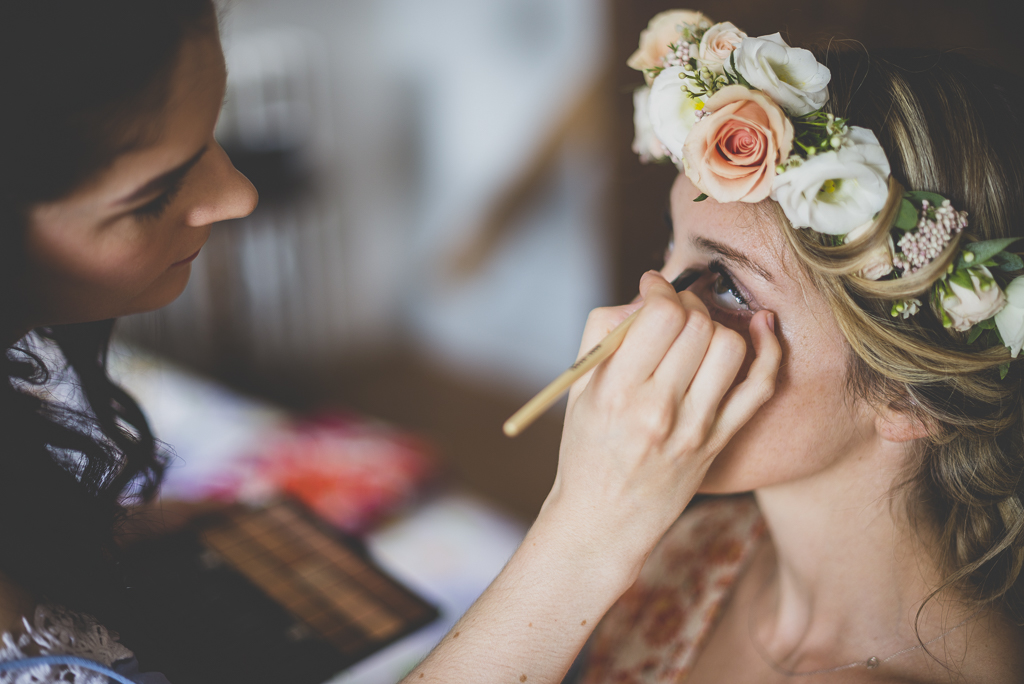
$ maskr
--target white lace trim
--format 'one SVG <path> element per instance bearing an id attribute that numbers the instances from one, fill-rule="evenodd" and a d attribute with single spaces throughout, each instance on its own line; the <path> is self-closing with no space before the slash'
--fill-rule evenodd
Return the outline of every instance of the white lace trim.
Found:
<path id="1" fill-rule="evenodd" d="M 14 660 L 39 655 L 65 655 L 86 658 L 108 667 L 117 661 L 133 657 L 133 653 L 118 642 L 116 633 L 110 632 L 90 616 L 72 612 L 61 607 L 40 605 L 36 608 L 32 624 L 23 617 L 24 634 L 16 638 L 9 633 L 0 634 L 0 661 Z M 75 666 L 54 666 L 47 665 L 0 674 L 0 684 L 107 684 L 109 680 L 103 675 Z M 27 647 L 32 653 L 25 653 Z"/>

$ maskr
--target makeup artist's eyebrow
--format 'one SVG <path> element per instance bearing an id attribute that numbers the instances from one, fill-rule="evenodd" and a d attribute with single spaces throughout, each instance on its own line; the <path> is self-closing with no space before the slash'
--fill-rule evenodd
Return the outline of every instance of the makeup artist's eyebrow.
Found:
<path id="1" fill-rule="evenodd" d="M 699 236 L 693 236 L 691 239 L 691 244 L 702 251 L 716 253 L 728 260 L 756 273 L 767 281 L 774 284 L 774 278 L 772 274 L 755 262 L 751 260 L 743 254 L 725 245 L 710 239 Z"/>
<path id="2" fill-rule="evenodd" d="M 127 196 L 117 201 L 115 205 L 119 206 L 129 204 L 160 191 L 164 191 L 174 186 L 185 176 L 207 151 L 209 145 L 204 145 L 195 155 L 180 165 L 147 182 Z"/>

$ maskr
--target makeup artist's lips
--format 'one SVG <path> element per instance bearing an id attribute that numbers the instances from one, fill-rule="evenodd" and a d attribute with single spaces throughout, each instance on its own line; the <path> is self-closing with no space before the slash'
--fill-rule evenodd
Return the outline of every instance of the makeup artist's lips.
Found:
<path id="1" fill-rule="evenodd" d="M 178 262 L 173 263 L 172 267 L 186 264 L 190 263 L 200 254 L 201 248 L 190 256 Z"/>

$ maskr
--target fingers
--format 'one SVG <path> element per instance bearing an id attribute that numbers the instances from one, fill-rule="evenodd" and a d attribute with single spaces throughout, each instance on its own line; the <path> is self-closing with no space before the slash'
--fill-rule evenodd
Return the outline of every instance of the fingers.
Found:
<path id="1" fill-rule="evenodd" d="M 746 342 L 738 332 L 715 322 L 710 343 L 697 371 L 682 400 L 680 414 L 687 417 L 678 427 L 678 439 L 691 450 L 696 450 L 699 445 L 711 445 L 709 439 L 723 398 L 729 390 L 744 361 L 746 350 Z M 719 449 L 712 444 L 710 448 L 703 449 L 706 456 L 715 456 Z"/>
<path id="2" fill-rule="evenodd" d="M 592 310 L 588 316 L 583 335 L 577 359 L 582 358 L 630 315 L 642 306 L 642 301 L 634 301 L 628 305 L 616 307 L 603 307 Z M 575 381 L 570 390 L 568 401 L 571 406 L 579 395 L 588 385 L 594 373 L 603 368 L 599 367 L 588 372 Z"/>
<path id="3" fill-rule="evenodd" d="M 588 316 L 582 337 L 577 359 L 581 358 L 600 342 L 616 327 L 644 304 L 641 300 L 626 305 L 614 307 L 604 307 L 593 309 Z"/>
<path id="4" fill-rule="evenodd" d="M 734 387 L 722 403 L 708 443 L 716 446 L 715 453 L 773 396 L 782 356 L 781 346 L 774 330 L 774 315 L 770 312 L 758 312 L 751 321 L 750 332 L 755 353 L 755 357 L 744 380 Z"/>
<path id="5" fill-rule="evenodd" d="M 643 306 L 637 318 L 630 328 L 618 352 L 605 363 L 607 380 L 621 391 L 628 391 L 649 379 L 662 361 L 666 353 L 683 330 L 687 320 L 687 312 L 680 304 L 680 300 L 676 292 L 660 273 L 651 270 L 642 277 L 640 285 Z"/>
<path id="6" fill-rule="evenodd" d="M 707 309 L 697 296 L 689 292 L 682 292 L 678 297 L 687 314 L 686 320 L 683 330 L 672 343 L 653 376 L 655 383 L 669 394 L 674 397 L 677 403 L 681 400 L 698 369 L 712 339 L 716 325 L 712 320 Z"/>

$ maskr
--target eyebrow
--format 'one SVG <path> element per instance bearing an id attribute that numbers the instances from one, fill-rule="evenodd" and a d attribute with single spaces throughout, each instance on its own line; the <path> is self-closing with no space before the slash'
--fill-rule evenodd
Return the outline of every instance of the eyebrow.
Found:
<path id="1" fill-rule="evenodd" d="M 129 204 L 160 191 L 165 191 L 174 186 L 183 179 L 207 151 L 209 145 L 204 145 L 195 155 L 180 165 L 147 182 L 127 196 L 114 203 L 119 206 Z"/>
<path id="2" fill-rule="evenodd" d="M 702 251 L 716 253 L 726 260 L 734 263 L 746 269 L 754 272 L 767 281 L 774 284 L 774 278 L 772 274 L 761 266 L 740 252 L 716 241 L 700 236 L 691 236 L 691 244 Z"/>

